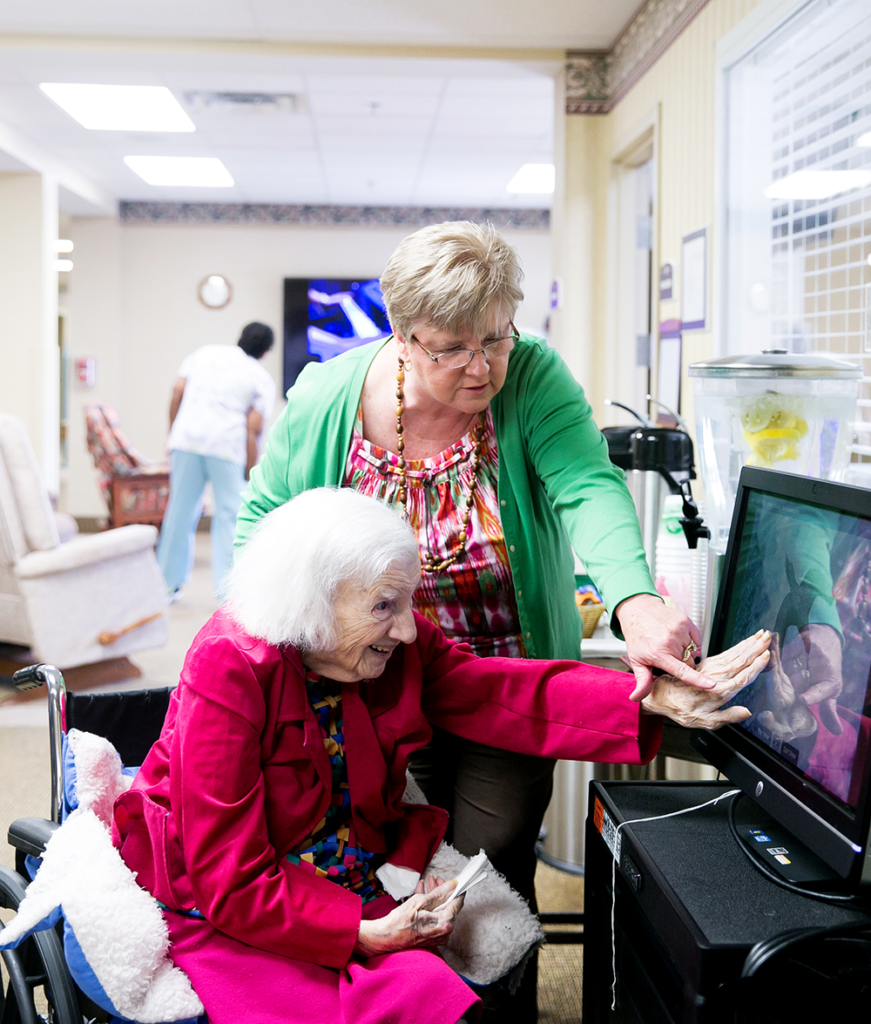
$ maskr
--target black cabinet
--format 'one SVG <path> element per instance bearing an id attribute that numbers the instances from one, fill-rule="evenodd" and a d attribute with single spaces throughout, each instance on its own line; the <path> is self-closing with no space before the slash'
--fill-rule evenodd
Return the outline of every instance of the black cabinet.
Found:
<path id="1" fill-rule="evenodd" d="M 590 789 L 586 830 L 585 899 L 584 1024 L 723 1024 L 734 1021 L 734 1002 L 745 997 L 738 978 L 748 951 L 758 942 L 798 927 L 829 926 L 868 919 L 855 909 L 821 903 L 788 892 L 766 880 L 746 860 L 729 832 L 725 802 L 680 816 L 628 825 L 620 829 L 617 869 L 611 852 L 617 824 L 665 814 L 704 803 L 733 788 L 722 783 L 592 782 Z M 612 953 L 612 894 L 616 888 L 614 940 Z M 616 967 L 616 1002 L 612 1010 L 613 963 Z"/>

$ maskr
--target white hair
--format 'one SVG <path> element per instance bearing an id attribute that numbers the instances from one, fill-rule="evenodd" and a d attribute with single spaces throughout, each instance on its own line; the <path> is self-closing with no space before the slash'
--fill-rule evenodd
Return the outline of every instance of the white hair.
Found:
<path id="1" fill-rule="evenodd" d="M 479 225 L 467 220 L 430 225 L 415 232 L 403 240 L 390 258 L 380 280 L 389 320 L 393 330 L 408 341 L 416 328 L 427 327 L 459 333 L 468 329 L 481 338 L 492 330 L 494 316 L 512 318 L 524 296 L 520 286 L 523 274 L 517 253 L 491 224 Z"/>
<path id="2" fill-rule="evenodd" d="M 348 581 L 364 590 L 371 588 L 393 567 L 407 568 L 410 580 L 420 577 L 420 554 L 414 534 L 398 514 L 377 500 L 352 490 L 322 487 L 303 492 L 263 517 L 240 553 L 225 582 L 229 615 L 253 636 L 275 645 L 288 644 L 310 652 L 334 649 L 337 639 L 333 604 L 338 588 Z"/>

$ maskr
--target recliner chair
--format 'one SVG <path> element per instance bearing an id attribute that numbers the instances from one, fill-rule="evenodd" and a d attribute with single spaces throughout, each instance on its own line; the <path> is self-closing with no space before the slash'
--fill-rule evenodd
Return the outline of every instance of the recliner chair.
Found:
<path id="1" fill-rule="evenodd" d="M 34 657 L 67 668 L 127 655 L 133 651 L 163 646 L 166 641 L 166 586 L 153 553 L 158 531 L 152 526 L 133 525 L 95 535 L 81 535 L 61 545 L 48 494 L 22 419 L 0 412 L 0 641 L 31 647 Z"/>

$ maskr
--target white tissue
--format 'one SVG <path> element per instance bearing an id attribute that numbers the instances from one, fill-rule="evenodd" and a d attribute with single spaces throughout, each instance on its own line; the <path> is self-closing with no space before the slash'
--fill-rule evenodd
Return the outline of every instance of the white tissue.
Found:
<path id="1" fill-rule="evenodd" d="M 447 905 L 460 896 L 473 886 L 484 880 L 488 873 L 485 867 L 489 863 L 485 852 L 482 848 L 478 855 L 471 859 L 457 877 L 457 886 L 443 906 Z"/>

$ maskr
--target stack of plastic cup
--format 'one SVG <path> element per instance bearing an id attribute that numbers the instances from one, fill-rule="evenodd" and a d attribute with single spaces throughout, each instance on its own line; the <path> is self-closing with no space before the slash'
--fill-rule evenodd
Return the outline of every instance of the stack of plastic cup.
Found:
<path id="1" fill-rule="evenodd" d="M 694 552 L 689 549 L 680 521 L 682 514 L 682 498 L 678 495 L 668 495 L 665 500 L 656 542 L 655 555 L 655 582 L 658 592 L 669 599 L 675 608 L 692 618 L 694 609 L 693 592 L 693 574 Z"/>
<path id="2" fill-rule="evenodd" d="M 700 538 L 696 549 L 691 552 L 692 560 L 692 593 L 690 618 L 702 631 L 705 619 L 705 605 L 707 589 L 708 567 L 708 552 L 709 544 L 707 539 Z M 704 502 L 698 502 L 699 515 L 704 519 Z"/>

